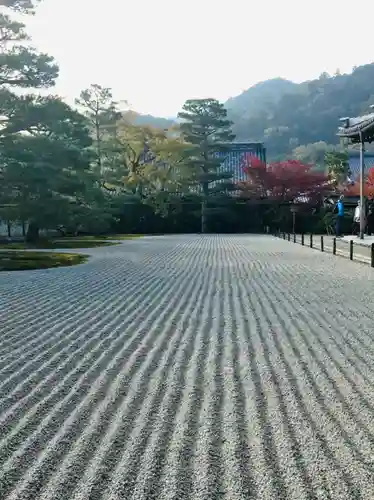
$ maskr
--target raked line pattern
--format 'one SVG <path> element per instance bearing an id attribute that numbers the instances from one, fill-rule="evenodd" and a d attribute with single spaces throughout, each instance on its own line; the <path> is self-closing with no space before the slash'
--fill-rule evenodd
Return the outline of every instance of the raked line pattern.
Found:
<path id="1" fill-rule="evenodd" d="M 4 500 L 248 500 L 288 499 L 293 500 L 374 499 L 374 270 L 268 236 L 215 235 L 159 236 L 124 242 L 117 246 L 92 249 L 89 262 L 78 267 L 0 274 L 0 498 Z"/>

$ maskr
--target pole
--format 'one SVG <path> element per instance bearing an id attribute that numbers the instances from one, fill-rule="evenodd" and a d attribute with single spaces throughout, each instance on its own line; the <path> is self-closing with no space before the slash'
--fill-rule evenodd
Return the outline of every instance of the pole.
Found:
<path id="1" fill-rule="evenodd" d="M 365 214 L 364 191 L 364 176 L 365 172 L 364 157 L 364 142 L 362 137 L 362 133 L 360 133 L 360 239 L 364 239 L 365 223 Z"/>

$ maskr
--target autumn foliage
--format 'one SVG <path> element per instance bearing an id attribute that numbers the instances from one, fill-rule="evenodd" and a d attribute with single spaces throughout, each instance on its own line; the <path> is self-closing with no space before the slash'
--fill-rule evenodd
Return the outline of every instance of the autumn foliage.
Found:
<path id="1" fill-rule="evenodd" d="M 369 169 L 364 185 L 364 196 L 370 198 L 374 198 L 374 167 Z M 349 196 L 360 196 L 360 178 L 358 178 L 354 184 L 347 187 L 344 193 Z"/>
<path id="2" fill-rule="evenodd" d="M 238 186 L 242 193 L 243 197 L 259 199 L 266 199 L 283 202 L 291 202 L 300 197 L 306 198 L 310 201 L 320 199 L 321 195 L 325 193 L 329 190 L 329 184 L 328 177 L 322 173 L 313 171 L 313 167 L 296 160 L 288 160 L 267 165 L 257 158 L 247 154 L 243 161 L 242 167 L 247 176 L 247 180 L 242 182 Z"/>

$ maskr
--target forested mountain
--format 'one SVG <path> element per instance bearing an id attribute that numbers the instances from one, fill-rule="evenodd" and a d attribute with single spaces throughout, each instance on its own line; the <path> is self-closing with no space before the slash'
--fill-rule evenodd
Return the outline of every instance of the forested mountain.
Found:
<path id="1" fill-rule="evenodd" d="M 260 83 L 252 87 L 242 94 L 227 101 L 226 105 L 230 119 L 234 121 L 234 132 L 238 141 L 260 141 L 265 143 L 270 158 L 289 156 L 296 147 L 323 141 L 328 144 L 338 144 L 336 133 L 340 117 L 355 116 L 362 113 L 367 113 L 370 105 L 374 103 L 374 63 L 355 68 L 351 74 L 342 74 L 338 72 L 333 76 L 324 73 L 318 79 L 297 84 L 279 78 Z"/>
<path id="2" fill-rule="evenodd" d="M 168 128 L 173 125 L 174 121 L 170 119 L 161 117 L 157 117 L 150 115 L 145 115 L 132 111 L 128 111 L 124 114 L 126 119 L 130 122 L 135 125 L 144 126 L 151 126 L 157 128 L 163 129 Z"/>
<path id="3" fill-rule="evenodd" d="M 233 130 L 237 141 L 257 141 L 265 143 L 269 159 L 278 159 L 293 156 L 301 160 L 317 162 L 323 157 L 325 151 L 340 143 L 336 134 L 340 118 L 366 113 L 370 110 L 369 106 L 374 103 L 374 63 L 355 68 L 351 74 L 342 74 L 338 72 L 332 76 L 324 73 L 317 79 L 298 84 L 282 78 L 276 78 L 258 83 L 239 95 L 228 100 L 225 104 L 229 117 L 234 123 Z M 127 112 L 132 122 L 138 125 L 149 125 L 159 128 L 167 128 L 173 124 L 174 120 Z"/>
<path id="4" fill-rule="evenodd" d="M 291 81 L 280 78 L 276 78 L 258 83 L 248 89 L 237 96 L 229 99 L 225 104 L 226 109 L 230 112 L 231 118 L 237 121 L 250 118 L 257 115 L 257 112 L 261 114 L 266 110 L 271 110 L 275 103 L 277 103 L 284 94 L 294 92 L 298 87 L 298 85 Z"/>

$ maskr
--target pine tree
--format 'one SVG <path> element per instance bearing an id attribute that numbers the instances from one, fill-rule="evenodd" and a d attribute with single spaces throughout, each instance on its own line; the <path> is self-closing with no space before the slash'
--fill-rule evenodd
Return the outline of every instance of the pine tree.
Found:
<path id="1" fill-rule="evenodd" d="M 232 182 L 228 182 L 232 177 L 232 173 L 221 171 L 222 159 L 218 158 L 219 153 L 227 151 L 229 144 L 235 137 L 232 132 L 231 127 L 232 123 L 227 118 L 227 112 L 223 105 L 215 99 L 210 98 L 206 99 L 187 100 L 178 116 L 182 121 L 180 127 L 186 141 L 192 145 L 187 162 L 189 166 L 194 184 L 197 186 L 201 201 L 201 232 L 206 233 L 208 229 L 208 214 L 217 212 L 217 207 L 210 206 L 223 199 L 223 194 L 232 187 Z"/>
<path id="2" fill-rule="evenodd" d="M 1 0 L 0 5 L 0 94 L 2 99 L 9 96 L 10 87 L 21 88 L 46 88 L 53 85 L 58 75 L 58 68 L 52 57 L 46 54 L 37 52 L 30 44 L 30 39 L 25 29 L 25 24 L 15 20 L 9 15 L 12 11 L 21 12 L 25 14 L 33 14 L 35 1 L 31 0 Z"/>
<path id="3" fill-rule="evenodd" d="M 76 98 L 76 103 L 88 119 L 94 141 L 93 146 L 95 157 L 95 165 L 97 173 L 105 179 L 110 174 L 113 169 L 117 159 L 116 150 L 116 145 L 118 122 L 122 117 L 122 115 L 118 108 L 118 103 L 114 101 L 111 89 L 103 87 L 97 84 L 92 84 L 89 88 L 82 91 L 78 100 Z"/>

